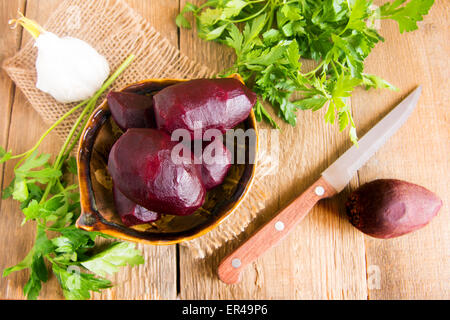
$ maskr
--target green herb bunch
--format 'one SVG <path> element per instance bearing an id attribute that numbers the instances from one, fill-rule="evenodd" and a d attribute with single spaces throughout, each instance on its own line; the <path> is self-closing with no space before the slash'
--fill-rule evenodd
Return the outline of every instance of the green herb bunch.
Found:
<path id="1" fill-rule="evenodd" d="M 80 199 L 77 185 L 68 183 L 77 173 L 76 159 L 70 155 L 76 145 L 77 147 L 83 129 L 99 98 L 132 61 L 135 56 L 130 56 L 104 84 L 100 90 L 91 98 L 74 107 L 49 128 L 29 151 L 15 156 L 0 146 L 0 163 L 20 158 L 14 169 L 14 179 L 2 194 L 2 199 L 12 198 L 20 202 L 20 207 L 24 215 L 23 224 L 28 221 L 35 221 L 37 230 L 34 246 L 21 262 L 3 271 L 4 277 L 15 271 L 29 269 L 29 279 L 22 290 L 28 299 L 37 299 L 42 286 L 49 278 L 49 268 L 57 278 L 67 299 L 90 299 L 90 292 L 112 287 L 111 282 L 103 277 L 118 271 L 120 266 L 141 264 L 145 261 L 133 243 L 115 241 L 99 248 L 95 243 L 96 237 L 113 238 L 98 232 L 89 232 L 76 228 L 75 223 L 80 214 Z M 55 160 L 50 164 L 51 154 L 38 154 L 38 149 L 41 143 L 52 130 L 72 114 L 82 108 L 82 112 L 76 121 Z"/>
<path id="2" fill-rule="evenodd" d="M 272 105 L 279 117 L 293 126 L 296 125 L 296 113 L 298 109 L 316 111 L 326 106 L 325 121 L 331 124 L 337 122 L 341 131 L 348 127 L 351 140 L 356 143 L 357 139 L 355 127 L 348 99 L 355 87 L 362 85 L 368 88 L 396 88 L 376 75 L 364 73 L 364 61 L 377 43 L 384 40 L 375 28 L 375 23 L 381 19 L 392 19 L 398 22 L 400 32 L 417 30 L 417 24 L 428 12 L 435 0 L 395 0 L 376 9 L 369 0 L 209 0 L 200 6 L 187 3 L 176 19 L 178 27 L 191 28 L 185 14 L 191 11 L 195 18 L 199 37 L 208 41 L 216 41 L 234 49 L 236 57 L 233 67 L 224 71 L 222 75 L 238 72 L 250 88 Z M 259 100 L 254 109 L 257 118 L 260 122 L 263 118 L 277 128 L 276 123 Z M 317 66 L 313 71 L 303 72 L 300 58 L 316 60 Z M 293 101 L 292 96 L 295 91 L 302 95 L 302 99 Z"/>

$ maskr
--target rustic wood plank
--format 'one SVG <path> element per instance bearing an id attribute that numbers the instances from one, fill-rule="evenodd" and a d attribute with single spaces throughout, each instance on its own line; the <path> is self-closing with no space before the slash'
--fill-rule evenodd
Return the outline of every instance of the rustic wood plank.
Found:
<path id="1" fill-rule="evenodd" d="M 172 299 L 176 297 L 176 246 L 148 246 L 138 245 L 144 253 L 146 264 L 141 266 L 132 268 L 125 268 L 110 279 L 116 284 L 114 288 L 92 297 L 96 299 Z M 4 268 L 20 261 L 30 249 L 34 240 L 35 227 L 33 223 L 28 223 L 21 227 L 22 215 L 15 201 L 8 200 L 1 203 L 2 221 L 0 232 L 3 241 L 11 245 L 0 248 L 0 256 L 9 258 L 0 260 L 0 269 Z M 48 126 L 43 123 L 19 90 L 16 94 L 14 102 L 8 146 L 17 153 L 27 151 Z M 149 2 L 135 1 L 129 1 L 130 5 L 151 21 L 155 28 L 167 36 L 175 46 L 177 42 L 177 32 L 174 24 L 170 25 L 166 23 L 178 9 L 178 1 L 167 2 L 161 7 L 157 1 Z M 1 298 L 19 299 L 23 298 L 22 288 L 28 278 L 28 273 L 24 271 L 12 274 L 7 278 L 0 279 L 0 294 Z M 27 16 L 44 24 L 48 17 L 61 1 L 57 0 L 46 1 L 28 0 L 26 11 Z M 59 299 L 63 297 L 55 277 L 51 277 L 50 281 L 44 285 L 40 297 L 42 299 Z M 56 135 L 50 135 L 42 147 L 40 151 L 55 154 L 59 149 L 61 142 Z M 13 176 L 13 163 L 8 163 L 5 172 L 5 181 L 10 181 Z M 9 14 L 15 17 L 17 10 L 17 6 Z M 28 35 L 23 38 L 24 43 L 30 39 Z"/>
<path id="2" fill-rule="evenodd" d="M 22 33 L 20 29 L 16 30 L 11 30 L 8 25 L 8 20 L 16 14 L 18 9 L 24 10 L 25 0 L 16 1 L 1 2 L 0 19 L 0 66 L 2 65 L 4 60 L 15 53 L 20 48 L 21 37 Z M 10 121 L 12 105 L 14 98 L 15 90 L 15 86 L 14 84 L 2 68 L 0 71 L 0 114 L 2 115 L 0 118 L 0 146 L 1 146 L 7 149 L 7 144 Z M 3 171 L 4 165 L 0 164 L 0 188 L 3 187 Z"/>
<path id="3" fill-rule="evenodd" d="M 262 188 L 268 190 L 270 195 L 265 204 L 265 208 L 259 212 L 257 217 L 241 236 L 218 249 L 213 255 L 203 260 L 195 259 L 189 248 L 182 247 L 180 257 L 180 277 L 181 297 L 189 299 L 333 299 L 354 298 L 363 299 L 367 297 L 365 274 L 364 242 L 362 236 L 351 227 L 338 209 L 343 200 L 341 195 L 334 199 L 321 202 L 283 242 L 255 262 L 243 272 L 241 283 L 229 286 L 219 281 L 215 271 L 219 262 L 235 248 L 257 228 L 274 216 L 275 212 L 304 191 L 312 183 L 318 178 L 321 171 L 327 167 L 349 144 L 346 136 L 338 133 L 336 129 L 325 125 L 323 119 L 323 113 L 300 112 L 298 116 L 298 126 L 293 128 L 286 124 L 281 124 L 282 130 L 279 137 L 280 154 L 279 159 L 281 169 L 276 174 L 263 182 Z M 180 50 L 185 54 L 216 70 L 220 70 L 230 65 L 233 58 L 230 50 L 216 44 L 203 42 L 196 35 L 194 30 L 180 30 Z M 269 129 L 266 124 L 260 124 L 259 128 Z M 182 8 L 186 1 L 181 1 Z"/>
<path id="4" fill-rule="evenodd" d="M 338 192 L 322 177 L 321 177 L 310 186 L 298 197 L 276 214 L 276 216 L 257 231 L 238 248 L 229 256 L 220 263 L 217 272 L 221 280 L 228 284 L 233 284 L 240 281 L 240 275 L 243 269 L 249 264 L 256 260 L 283 240 L 285 236 L 303 220 L 320 200 L 333 197 Z M 234 265 L 234 259 L 239 262 L 240 268 L 236 269 Z"/>
<path id="5" fill-rule="evenodd" d="M 152 24 L 156 30 L 166 37 L 174 46 L 178 46 L 178 34 L 176 26 L 174 24 L 174 16 L 178 15 L 179 1 L 177 0 L 168 0 L 162 1 L 154 0 L 150 1 L 132 0 L 125 1 L 134 9 Z"/>
<path id="6" fill-rule="evenodd" d="M 176 246 L 155 246 L 138 244 L 138 248 L 144 252 L 145 264 L 140 266 L 124 268 L 116 275 L 112 279 L 116 286 L 99 294 L 94 294 L 93 299 L 175 299 L 177 294 L 176 279 L 177 273 Z M 178 39 L 177 28 L 172 22 L 173 18 L 178 10 L 179 5 L 177 0 L 161 1 L 151 1 L 127 0 L 128 4 L 151 23 L 161 34 L 169 39 L 174 46 L 177 46 Z"/>
<path id="7" fill-rule="evenodd" d="M 368 73 L 374 73 L 388 80 L 399 88 L 398 92 L 383 90 L 366 92 L 360 91 L 353 100 L 355 119 L 360 129 L 366 131 L 420 83 L 424 88 L 417 108 L 404 126 L 359 172 L 360 184 L 379 178 L 396 178 L 419 184 L 437 193 L 444 200 L 444 205 L 439 214 L 427 227 L 408 235 L 389 240 L 381 240 L 365 237 L 368 271 L 370 299 L 450 299 L 450 262 L 449 258 L 450 238 L 448 232 L 448 226 L 450 221 L 449 206 L 449 187 L 448 178 L 449 166 L 450 138 L 448 108 L 449 102 L 448 87 L 450 46 L 448 40 L 450 36 L 448 27 L 449 11 L 448 1 L 438 0 L 420 25 L 419 30 L 400 35 L 396 23 L 383 20 L 381 32 L 386 41 L 376 47 L 366 64 Z"/>
<path id="8" fill-rule="evenodd" d="M 35 231 L 35 227 L 34 223 L 28 223 L 23 226 L 21 224 L 23 217 L 17 202 L 10 199 L 1 202 L 2 222 L 0 225 L 0 234 L 2 234 L 2 240 L 9 246 L 3 246 L 0 250 L 0 256 L 9 258 L 1 259 L 0 266 L 2 270 L 21 261 L 31 248 L 34 241 Z M 36 141 L 48 127 L 31 107 L 20 90 L 16 90 L 13 104 L 8 142 L 8 148 L 14 151 L 15 154 L 23 153 L 34 145 Z M 23 299 L 22 289 L 28 278 L 28 271 L 16 272 L 7 277 L 0 280 L 0 291 L 2 297 L 12 299 Z M 45 20 L 52 11 L 48 9 L 54 8 L 57 4 L 57 1 L 28 1 L 25 11 L 31 19 Z M 54 277 L 42 290 L 41 297 L 48 299 L 57 299 L 62 297 L 62 294 L 56 289 L 59 285 Z M 50 135 L 43 144 L 41 151 L 47 153 L 56 153 L 61 142 L 55 135 Z M 5 165 L 5 170 L 4 174 L 5 184 L 10 182 L 13 177 L 13 168 L 15 163 L 10 162 Z M 30 40 L 30 36 L 24 32 L 22 39 L 22 45 Z M 9 14 L 14 18 L 17 14 L 17 8 Z"/>
<path id="9" fill-rule="evenodd" d="M 350 146 L 346 136 L 323 123 L 323 113 L 300 112 L 296 129 L 283 124 L 280 136 L 280 162 L 282 169 L 263 182 L 262 188 L 271 191 L 264 208 L 243 234 L 204 259 L 195 259 L 192 249 L 180 247 L 180 297 L 200 299 L 290 299 L 390 299 L 427 298 L 448 299 L 450 278 L 448 251 L 450 240 L 446 227 L 450 223 L 448 197 L 449 187 L 446 179 L 449 168 L 449 119 L 445 109 L 449 103 L 446 85 L 448 81 L 448 56 L 450 49 L 448 42 L 448 6 L 444 0 L 438 0 L 418 31 L 408 34 L 399 35 L 395 23 L 383 22 L 381 31 L 387 41 L 377 47 L 367 61 L 367 71 L 382 76 L 400 88 L 400 92 L 359 90 L 352 98 L 354 114 L 360 136 L 374 124 L 419 83 L 425 85 L 420 105 L 406 125 L 359 173 L 346 190 L 334 199 L 321 202 L 290 236 L 245 271 L 241 284 L 228 286 L 220 282 L 215 273 L 220 261 L 261 225 L 272 217 L 278 209 L 300 194 L 335 159 Z M 362 235 L 347 223 L 342 205 L 348 192 L 362 183 L 381 177 L 403 179 L 420 184 L 439 194 L 445 202 L 439 215 L 429 226 L 410 235 L 391 240 L 377 240 Z M 146 263 L 143 267 L 126 269 L 113 278 L 118 286 L 94 297 L 105 299 L 168 299 L 176 297 L 176 246 L 164 247 L 139 246 L 145 251 Z M 2 71 L 0 75 L 0 144 L 20 153 L 28 149 L 47 127 L 39 118 L 19 90 L 11 96 L 11 83 Z M 14 200 L 0 201 L 0 233 L 3 242 L 9 244 L 0 249 L 0 265 L 0 270 L 20 261 L 34 242 L 34 224 L 28 223 L 21 228 L 22 214 Z M 233 58 L 230 50 L 198 39 L 194 30 L 180 30 L 179 46 L 182 52 L 213 69 L 220 70 L 230 65 Z M 178 7 L 178 0 L 145 2 L 137 0 L 126 0 L 176 46 L 179 40 L 173 22 Z M 0 61 L 15 52 L 20 39 L 16 33 L 3 24 L 26 0 L 6 0 L 1 3 L 0 22 Z M 0 280 L 0 298 L 21 299 L 23 286 L 28 277 L 27 272 L 18 272 Z M 27 16 L 44 22 L 60 0 L 28 0 Z M 57 281 L 53 278 L 44 287 L 40 298 L 47 299 L 62 298 Z M 55 153 L 60 142 L 56 136 L 50 136 L 41 151 Z M 12 178 L 12 164 L 6 164 L 4 172 L 4 180 L 7 184 Z M 381 280 L 379 288 L 373 278 L 379 270 Z M 260 128 L 267 129 L 267 125 L 261 123 Z M 181 7 L 187 1 L 181 0 Z"/>
<path id="10" fill-rule="evenodd" d="M 14 108 L 13 116 L 11 113 L 14 105 L 25 104 L 25 99 L 12 83 L 6 74 L 2 69 L 1 74 L 1 85 L 0 89 L 2 114 L 1 121 L 1 144 L 9 150 L 20 153 L 31 147 L 31 141 L 27 144 L 25 140 L 42 133 L 43 124 L 36 120 L 36 115 L 33 110 L 29 111 L 19 107 Z M 0 256 L 9 258 L 0 260 L 0 266 L 1 270 L 21 260 L 30 248 L 34 238 L 34 227 L 30 225 L 22 228 L 20 226 L 22 215 L 16 203 L 11 200 L 2 200 L 1 205 L 1 214 L 0 232 L 3 241 L 9 245 L 0 247 Z M 24 11 L 26 1 L 2 1 L 1 26 L 0 30 L 2 42 L 1 51 L 1 60 L 13 55 L 19 48 L 22 42 L 22 29 L 10 30 L 7 24 L 8 20 L 16 16 L 18 10 Z M 27 279 L 27 275 L 16 273 L 7 278 L 0 278 L 0 297 L 5 298 L 22 298 L 22 286 Z M 12 166 L 9 162 L 5 167 L 2 177 L 4 181 L 3 188 L 12 180 Z M 21 136 L 22 140 L 18 140 L 17 136 Z M 28 128 L 25 132 L 22 128 Z"/>

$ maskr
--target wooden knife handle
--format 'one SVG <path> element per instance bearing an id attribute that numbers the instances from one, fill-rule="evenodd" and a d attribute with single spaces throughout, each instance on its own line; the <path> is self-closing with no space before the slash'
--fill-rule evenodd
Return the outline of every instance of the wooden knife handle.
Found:
<path id="1" fill-rule="evenodd" d="M 280 242 L 309 212 L 320 199 L 331 197 L 337 193 L 335 189 L 322 177 L 314 183 L 302 194 L 281 211 L 270 221 L 261 228 L 232 253 L 221 262 L 218 268 L 218 274 L 220 279 L 227 284 L 233 284 L 240 281 L 240 275 L 244 268 L 259 257 L 266 251 Z"/>

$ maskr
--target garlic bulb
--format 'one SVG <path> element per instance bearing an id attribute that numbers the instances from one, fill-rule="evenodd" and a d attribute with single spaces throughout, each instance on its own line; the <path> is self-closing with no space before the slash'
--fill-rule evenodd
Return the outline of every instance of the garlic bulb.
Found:
<path id="1" fill-rule="evenodd" d="M 36 87 L 41 90 L 51 95 L 59 102 L 65 103 L 74 102 L 90 98 L 102 85 L 108 76 L 110 72 L 109 66 L 107 60 L 88 44 L 81 40 L 70 37 L 66 37 L 60 38 L 54 34 L 49 32 L 45 32 L 40 34 L 36 41 L 35 45 L 38 49 L 38 54 L 36 62 L 37 80 Z"/>
<path id="2" fill-rule="evenodd" d="M 110 72 L 109 64 L 106 59 L 87 43 L 79 39 L 71 37 L 60 37 L 50 32 L 46 31 L 34 21 L 27 18 L 22 15 L 18 20 L 11 20 L 10 23 L 19 24 L 23 26 L 36 40 L 35 45 L 38 49 L 38 54 L 36 62 L 37 80 L 36 87 L 54 97 L 58 102 L 65 103 L 75 102 L 88 99 L 93 96 L 96 91 L 100 89 Z"/>

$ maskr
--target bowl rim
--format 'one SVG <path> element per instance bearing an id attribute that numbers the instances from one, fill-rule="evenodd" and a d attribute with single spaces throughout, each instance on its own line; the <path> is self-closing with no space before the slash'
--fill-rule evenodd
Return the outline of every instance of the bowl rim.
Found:
<path id="1" fill-rule="evenodd" d="M 77 153 L 78 178 L 80 191 L 80 197 L 81 213 L 76 222 L 76 227 L 88 231 L 98 231 L 115 237 L 124 240 L 147 244 L 160 245 L 169 245 L 191 240 L 199 237 L 207 233 L 215 228 L 233 213 L 245 198 L 253 185 L 257 163 L 256 162 L 259 145 L 259 138 L 256 118 L 252 107 L 248 118 L 244 121 L 250 120 L 250 125 L 255 131 L 255 162 L 252 166 L 249 178 L 242 192 L 229 209 L 209 225 L 190 235 L 185 236 L 181 235 L 174 239 L 162 239 L 158 240 L 142 238 L 127 232 L 128 229 L 134 233 L 139 232 L 138 230 L 107 221 L 96 208 L 95 203 L 95 197 L 92 188 L 90 169 L 90 162 L 91 152 L 100 127 L 105 123 L 106 119 L 96 119 L 100 116 L 103 116 L 105 112 L 109 112 L 106 97 L 102 102 L 92 113 L 87 124 L 83 130 Z M 181 83 L 192 79 L 177 79 L 171 78 L 151 79 L 142 80 L 129 84 L 117 91 L 124 91 L 132 87 L 150 83 Z M 244 83 L 239 74 L 233 74 L 227 78 L 234 78 Z M 86 141 L 89 145 L 86 147 Z"/>

